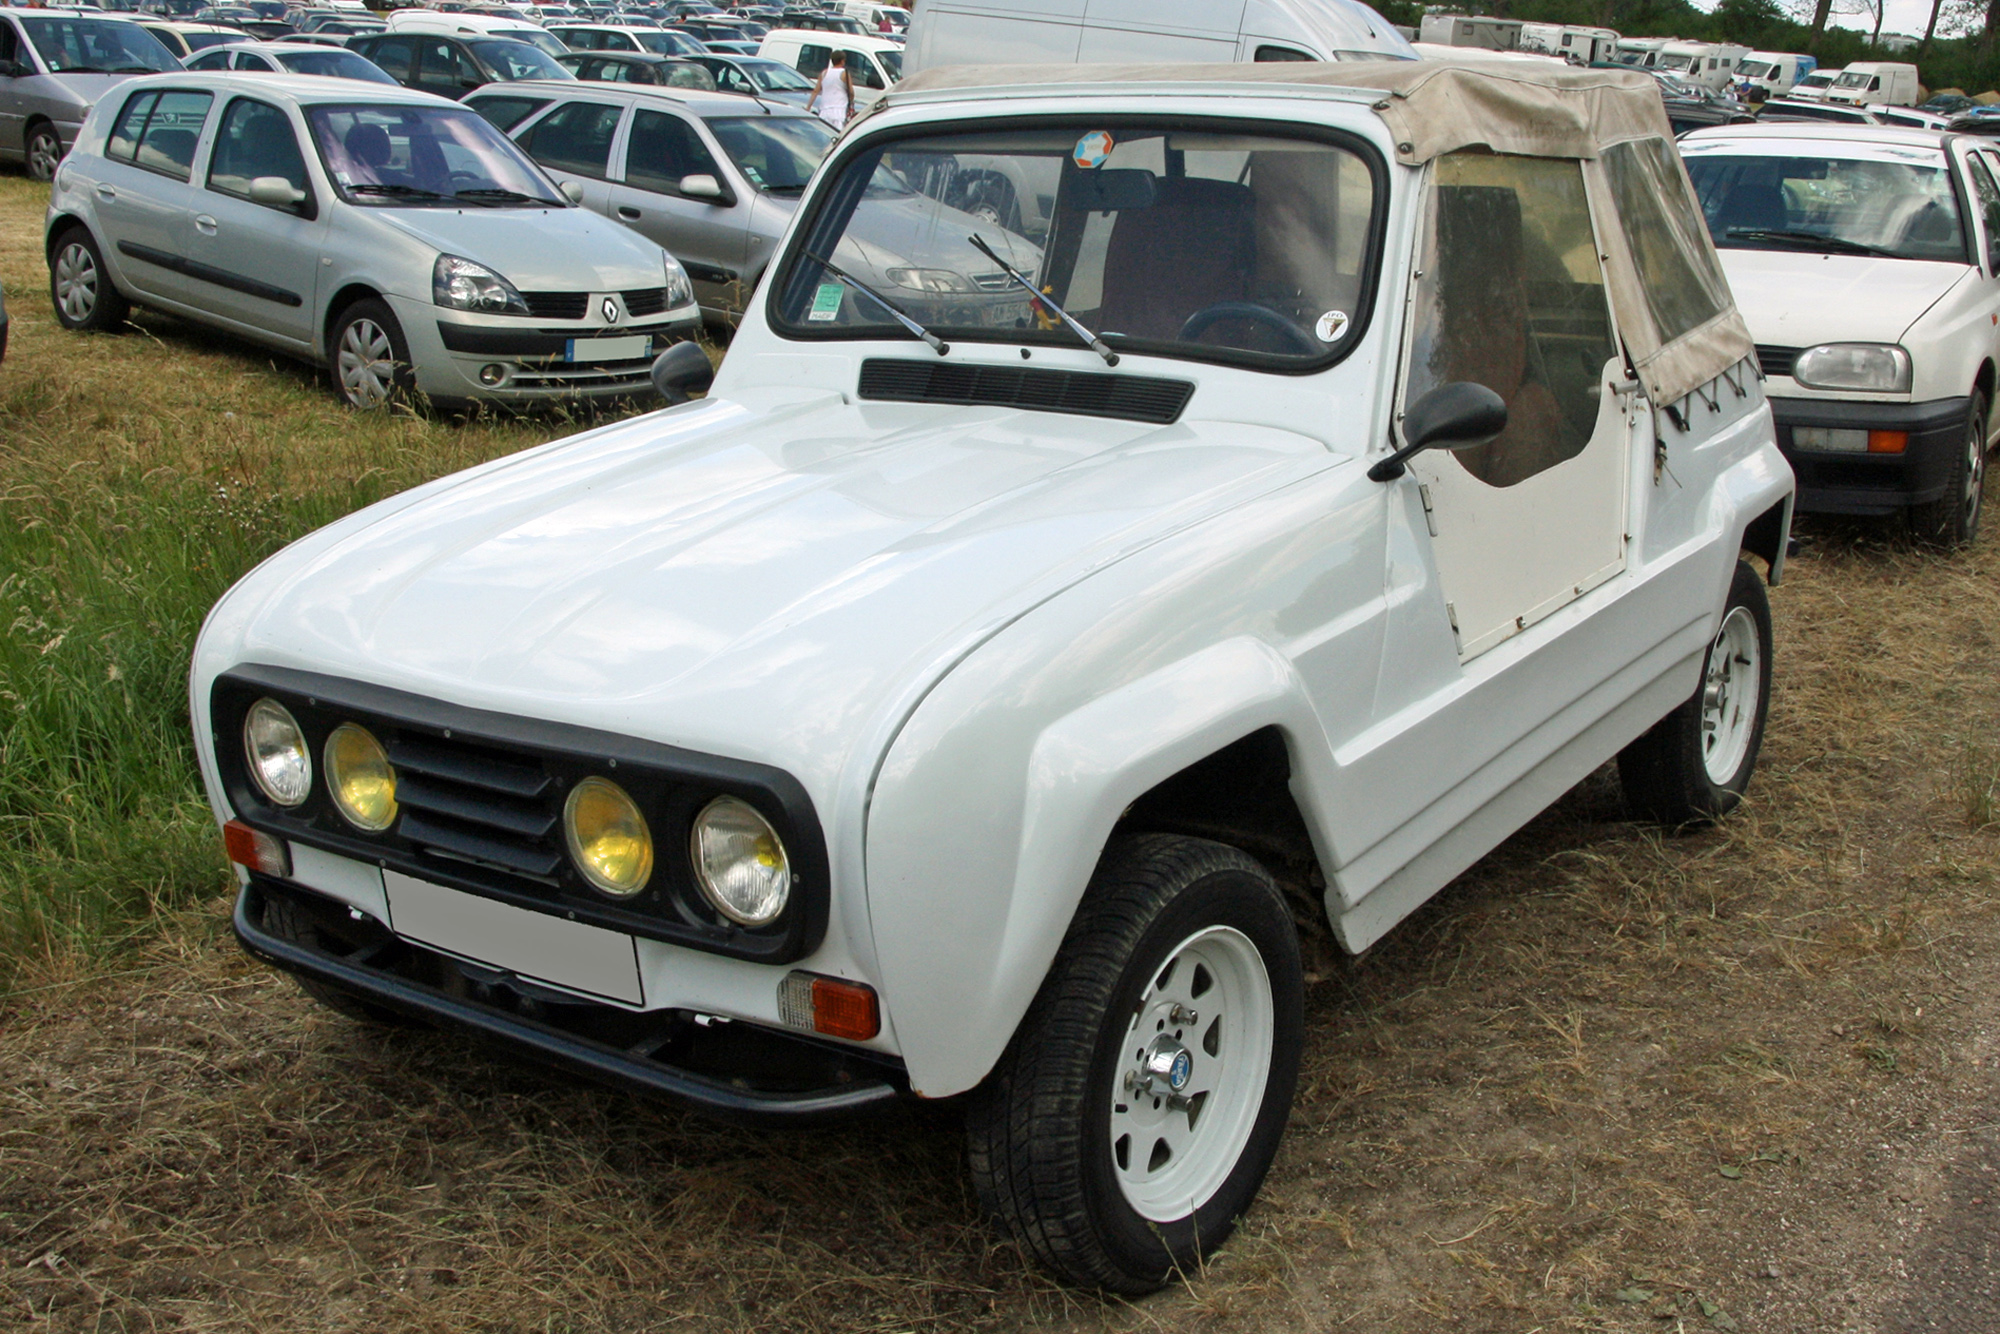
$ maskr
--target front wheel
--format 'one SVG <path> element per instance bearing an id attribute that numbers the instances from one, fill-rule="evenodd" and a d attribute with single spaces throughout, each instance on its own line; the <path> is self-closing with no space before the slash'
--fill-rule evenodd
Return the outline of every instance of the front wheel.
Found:
<path id="1" fill-rule="evenodd" d="M 59 136 L 54 128 L 47 124 L 40 124 L 28 133 L 25 145 L 26 164 L 29 175 L 35 180 L 46 183 L 52 181 L 64 154 Z"/>
<path id="2" fill-rule="evenodd" d="M 971 1167 L 983 1206 L 1037 1259 L 1073 1282 L 1113 1293 L 1142 1294 L 1195 1267 L 1228 1237 L 1269 1170 L 1289 1114 L 1302 1042 L 1303 993 L 1297 936 L 1284 896 L 1262 866 L 1232 847 L 1193 838 L 1146 834 L 1112 847 L 1101 864 L 1054 964 L 1008 1050 L 967 1112 Z"/>
<path id="3" fill-rule="evenodd" d="M 1642 816 L 1676 827 L 1718 818 L 1737 806 L 1754 770 L 1768 713 L 1773 642 L 1770 610 L 1763 583 L 1753 567 L 1739 559 L 1718 630 L 1705 655 L 1701 684 L 1695 694 L 1619 754 L 1620 779 L 1631 807 Z"/>
<path id="4" fill-rule="evenodd" d="M 1983 483 L 1986 461 L 1986 416 L 1982 399 L 1975 394 L 1968 408 L 1965 436 L 1955 455 L 1946 493 L 1936 501 L 1910 508 L 1908 515 L 1911 528 L 1919 540 L 1948 549 L 1970 544 L 1976 537 L 1983 508 Z"/>
<path id="5" fill-rule="evenodd" d="M 366 410 L 383 407 L 407 395 L 413 385 L 408 347 L 398 321 L 385 303 L 372 298 L 358 301 L 343 310 L 334 326 L 330 343 L 329 372 L 333 390 L 351 408 Z"/>

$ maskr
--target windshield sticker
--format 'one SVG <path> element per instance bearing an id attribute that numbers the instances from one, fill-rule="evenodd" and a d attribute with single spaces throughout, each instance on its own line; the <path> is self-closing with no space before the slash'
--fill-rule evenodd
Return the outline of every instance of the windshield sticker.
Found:
<path id="1" fill-rule="evenodd" d="M 807 317 L 809 321 L 820 322 L 830 322 L 838 317 L 844 288 L 838 283 L 822 283 L 818 287 L 810 310 Z"/>
<path id="2" fill-rule="evenodd" d="M 1315 334 L 1321 342 L 1330 344 L 1336 342 L 1344 332 L 1350 320 L 1346 312 L 1334 310 L 1323 313 L 1315 323 Z"/>
<path id="3" fill-rule="evenodd" d="M 1114 148 L 1114 137 L 1107 131 L 1100 130 L 1085 134 L 1077 143 L 1073 152 L 1073 160 L 1078 167 L 1085 169 L 1094 169 L 1102 165 Z"/>

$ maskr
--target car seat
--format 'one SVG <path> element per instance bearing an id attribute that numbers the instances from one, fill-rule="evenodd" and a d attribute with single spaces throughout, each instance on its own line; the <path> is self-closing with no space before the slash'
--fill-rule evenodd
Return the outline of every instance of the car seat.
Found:
<path id="1" fill-rule="evenodd" d="M 1103 267 L 1103 299 L 1098 318 L 1102 332 L 1161 341 L 1174 341 L 1190 316 L 1211 305 L 1248 299 L 1255 258 L 1254 196 L 1247 185 L 1201 178 L 1161 177 L 1152 205 L 1120 210 L 1108 240 Z"/>
<path id="2" fill-rule="evenodd" d="M 1733 187 L 1725 198 L 1715 218 L 1713 229 L 1718 236 L 1725 238 L 1733 231 L 1785 230 L 1788 221 L 1785 197 L 1777 186 L 1761 182 L 1743 182 Z"/>

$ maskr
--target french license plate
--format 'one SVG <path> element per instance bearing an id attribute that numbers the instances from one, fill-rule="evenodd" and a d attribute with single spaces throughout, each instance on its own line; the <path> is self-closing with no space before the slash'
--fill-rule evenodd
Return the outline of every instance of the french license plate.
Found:
<path id="1" fill-rule="evenodd" d="M 383 875 L 392 929 L 401 936 L 463 958 L 563 988 L 634 1004 L 644 1003 L 634 939 L 625 934 L 502 903 L 385 869 Z"/>
<path id="2" fill-rule="evenodd" d="M 571 362 L 606 362 L 642 359 L 648 356 L 651 350 L 651 337 L 646 335 L 610 338 L 570 339 L 566 341 L 565 359 Z"/>

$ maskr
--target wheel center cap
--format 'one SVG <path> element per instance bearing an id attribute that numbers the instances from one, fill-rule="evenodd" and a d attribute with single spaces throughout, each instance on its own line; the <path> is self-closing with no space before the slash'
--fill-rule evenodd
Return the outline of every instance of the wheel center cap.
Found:
<path id="1" fill-rule="evenodd" d="M 1170 1091 L 1177 1093 L 1185 1089 L 1192 1076 L 1192 1056 L 1190 1051 L 1178 1041 L 1163 1034 L 1154 1040 L 1148 1049 L 1144 1064 L 1144 1072 L 1153 1079 L 1164 1083 Z"/>

